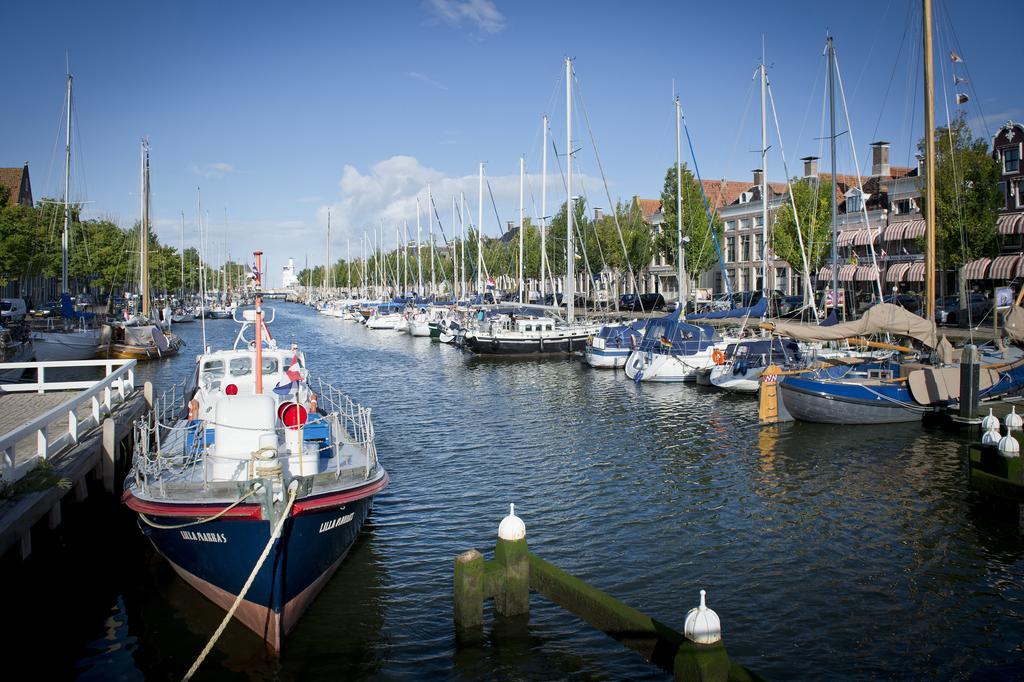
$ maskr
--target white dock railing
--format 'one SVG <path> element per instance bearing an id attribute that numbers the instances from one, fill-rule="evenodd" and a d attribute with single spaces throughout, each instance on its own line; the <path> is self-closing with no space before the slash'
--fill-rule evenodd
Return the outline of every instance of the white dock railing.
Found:
<path id="1" fill-rule="evenodd" d="M 135 360 L 98 360 L 4 363 L 4 369 L 37 369 L 37 381 L 14 384 L 0 384 L 0 393 L 33 392 L 84 389 L 79 393 L 8 433 L 0 435 L 0 479 L 9 484 L 21 478 L 38 464 L 66 447 L 79 441 L 79 437 L 95 427 L 135 390 Z M 46 368 L 68 368 L 105 368 L 105 377 L 97 380 L 45 382 Z M 16 451 L 20 442 L 33 437 L 36 443 L 35 454 L 18 464 Z M 67 425 L 61 433 L 50 433 L 49 426 L 63 418 L 67 418 Z M 77 410 L 88 403 L 90 409 L 88 415 L 80 419 Z"/>

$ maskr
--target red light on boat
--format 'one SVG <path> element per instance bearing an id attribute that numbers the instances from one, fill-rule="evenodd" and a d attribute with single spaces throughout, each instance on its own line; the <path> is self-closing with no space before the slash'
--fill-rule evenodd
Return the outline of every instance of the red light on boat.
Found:
<path id="1" fill-rule="evenodd" d="M 286 428 L 297 429 L 306 423 L 308 416 L 308 412 L 304 406 L 294 403 L 284 403 L 279 410 L 280 417 Z"/>
<path id="2" fill-rule="evenodd" d="M 224 390 L 226 395 L 233 396 L 238 394 L 238 386 L 232 383 L 227 385 Z"/>

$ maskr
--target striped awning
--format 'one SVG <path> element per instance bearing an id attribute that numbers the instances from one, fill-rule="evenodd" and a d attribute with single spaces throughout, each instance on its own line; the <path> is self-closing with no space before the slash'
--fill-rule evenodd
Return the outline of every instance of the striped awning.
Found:
<path id="1" fill-rule="evenodd" d="M 889 267 L 886 274 L 886 282 L 901 282 L 912 264 L 908 262 L 903 263 L 896 263 Z"/>
<path id="2" fill-rule="evenodd" d="M 840 232 L 837 236 L 836 246 L 840 247 L 848 246 L 853 243 L 857 230 L 846 230 Z"/>
<path id="3" fill-rule="evenodd" d="M 998 216 L 997 223 L 999 233 L 1003 235 L 1018 234 L 1024 234 L 1024 213 L 1015 213 Z"/>
<path id="4" fill-rule="evenodd" d="M 926 231 L 926 222 L 923 220 L 915 220 L 906 222 L 902 237 L 904 239 L 913 239 L 923 237 Z"/>
<path id="5" fill-rule="evenodd" d="M 858 266 L 851 264 L 841 265 L 838 276 L 838 281 L 843 282 L 853 282 Z"/>
<path id="6" fill-rule="evenodd" d="M 832 275 L 832 270 L 831 266 L 826 265 L 821 268 L 818 273 L 817 277 L 819 281 L 830 280 Z"/>
<path id="7" fill-rule="evenodd" d="M 963 273 L 966 280 L 980 280 L 986 278 L 991 260 L 990 258 L 984 257 L 967 263 L 963 268 Z"/>
<path id="8" fill-rule="evenodd" d="M 877 242 L 881 232 L 880 228 L 876 228 L 872 229 L 864 229 L 856 231 L 853 243 L 857 246 L 866 246 L 873 242 Z"/>
<path id="9" fill-rule="evenodd" d="M 906 281 L 911 282 L 924 282 L 925 266 L 925 262 L 915 262 L 910 264 L 906 274 Z"/>
<path id="10" fill-rule="evenodd" d="M 874 265 L 867 266 L 857 266 L 854 277 L 856 281 L 875 281 L 878 277 L 878 268 Z"/>
<path id="11" fill-rule="evenodd" d="M 888 242 L 897 241 L 903 238 L 903 234 L 907 224 L 906 222 L 899 222 L 890 224 L 884 228 L 883 235 L 883 241 Z"/>
<path id="12" fill-rule="evenodd" d="M 1018 268 L 1018 263 L 1021 258 L 1021 254 L 1008 255 L 998 256 L 991 264 L 989 272 L 989 279 L 1000 280 L 1012 279 L 1017 276 Z"/>

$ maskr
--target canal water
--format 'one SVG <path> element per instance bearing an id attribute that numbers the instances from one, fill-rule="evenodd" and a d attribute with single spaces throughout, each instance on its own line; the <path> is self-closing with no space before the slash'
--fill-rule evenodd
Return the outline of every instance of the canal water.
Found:
<path id="1" fill-rule="evenodd" d="M 313 371 L 374 410 L 380 459 L 392 475 L 358 544 L 287 640 L 281 659 L 268 658 L 258 638 L 237 624 L 230 626 L 201 669 L 204 679 L 664 679 L 668 677 L 620 645 L 534 594 L 528 621 L 498 619 L 486 608 L 486 641 L 478 647 L 457 647 L 452 626 L 452 560 L 465 549 L 493 550 L 497 526 L 512 501 L 526 525 L 531 551 L 678 629 L 703 588 L 721 618 L 726 646 L 735 660 L 768 679 L 946 679 L 975 675 L 997 679 L 1024 676 L 1024 541 L 1015 525 L 994 512 L 967 486 L 962 441 L 944 431 L 915 424 L 839 428 L 806 424 L 759 429 L 753 400 L 690 385 L 635 385 L 618 372 L 592 370 L 576 359 L 506 361 L 471 357 L 449 346 L 322 316 L 299 305 L 276 304 L 272 330 L 279 343 L 299 342 Z M 68 514 L 67 526 L 27 564 L 29 586 L 11 599 L 20 619 L 8 641 L 30 661 L 38 678 L 179 679 L 224 615 L 183 582 L 142 539 L 132 517 L 109 501 L 91 501 L 82 513 Z M 176 328 L 189 345 L 179 357 L 139 367 L 138 375 L 163 388 L 186 378 L 202 345 L 199 322 Z M 221 320 L 206 323 L 209 345 L 230 345 L 238 326 Z"/>

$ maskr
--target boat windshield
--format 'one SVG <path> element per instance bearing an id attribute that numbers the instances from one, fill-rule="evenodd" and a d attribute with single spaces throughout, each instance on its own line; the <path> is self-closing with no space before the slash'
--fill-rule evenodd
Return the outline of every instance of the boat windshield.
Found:
<path id="1" fill-rule="evenodd" d="M 252 373 L 252 359 L 248 357 L 231 358 L 229 365 L 230 375 L 234 377 L 244 376 Z M 262 360 L 262 373 L 265 375 L 272 374 L 276 374 L 279 366 L 278 359 L 273 357 L 264 357 Z"/>
<path id="2" fill-rule="evenodd" d="M 221 360 L 211 360 L 204 363 L 202 372 L 203 378 L 217 379 L 224 377 L 224 362 Z"/>

